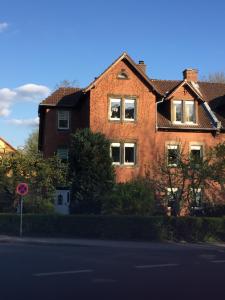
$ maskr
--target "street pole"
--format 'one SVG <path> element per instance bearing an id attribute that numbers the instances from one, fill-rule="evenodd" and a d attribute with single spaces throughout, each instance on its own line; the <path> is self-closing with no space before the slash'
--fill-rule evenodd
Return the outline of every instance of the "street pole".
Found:
<path id="1" fill-rule="evenodd" d="M 20 208 L 20 236 L 22 239 L 23 231 L 23 198 L 21 195 Z"/>

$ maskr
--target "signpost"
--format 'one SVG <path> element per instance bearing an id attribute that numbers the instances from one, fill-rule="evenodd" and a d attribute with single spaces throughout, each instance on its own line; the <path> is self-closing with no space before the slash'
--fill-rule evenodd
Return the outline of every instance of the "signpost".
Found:
<path id="1" fill-rule="evenodd" d="M 22 237 L 23 233 L 23 226 L 22 228 L 23 224 L 23 196 L 25 196 L 28 192 L 28 185 L 25 183 L 19 183 L 16 188 L 16 193 L 20 195 L 20 237 Z"/>

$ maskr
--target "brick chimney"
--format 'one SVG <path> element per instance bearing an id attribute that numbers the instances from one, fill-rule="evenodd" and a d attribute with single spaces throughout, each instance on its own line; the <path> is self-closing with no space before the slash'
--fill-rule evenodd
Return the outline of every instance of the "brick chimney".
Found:
<path id="1" fill-rule="evenodd" d="M 190 81 L 197 82 L 198 80 L 198 70 L 196 69 L 185 69 L 183 72 L 183 79 L 187 79 L 185 80 Z"/>
<path id="2" fill-rule="evenodd" d="M 137 66 L 142 72 L 146 74 L 146 66 L 143 60 L 140 60 L 138 64 L 137 65 Z"/>

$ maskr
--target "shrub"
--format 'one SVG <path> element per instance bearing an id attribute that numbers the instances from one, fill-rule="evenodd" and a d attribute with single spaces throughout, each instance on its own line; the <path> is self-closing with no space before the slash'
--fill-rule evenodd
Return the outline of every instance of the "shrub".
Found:
<path id="1" fill-rule="evenodd" d="M 105 197 L 103 205 L 103 214 L 131 215 L 140 215 L 144 216 L 149 215 L 153 215 L 155 208 L 154 193 L 150 186 L 148 181 L 142 178 L 138 178 L 134 180 L 126 183 L 120 183 L 115 186 L 113 191 Z"/>

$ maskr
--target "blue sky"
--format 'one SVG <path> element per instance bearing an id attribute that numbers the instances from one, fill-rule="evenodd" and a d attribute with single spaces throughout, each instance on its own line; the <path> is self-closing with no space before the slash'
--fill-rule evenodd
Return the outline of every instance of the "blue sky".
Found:
<path id="1" fill-rule="evenodd" d="M 199 69 L 199 77 L 218 71 L 225 72 L 225 20 L 224 16 L 225 8 L 225 1 L 221 0 L 208 1 L 192 0 L 186 1 L 168 0 L 116 0 L 112 1 L 102 0 L 40 0 L 36 1 L 26 0 L 0 0 L 0 68 L 1 72 L 0 81 L 0 135 L 16 147 L 23 145 L 26 139 L 38 123 L 37 114 L 38 104 L 61 80 L 76 80 L 80 87 L 84 87 L 97 76 L 125 50 L 135 61 L 144 60 L 147 65 L 147 73 L 151 78 L 170 79 L 181 79 L 183 69 L 191 67 Z"/>

